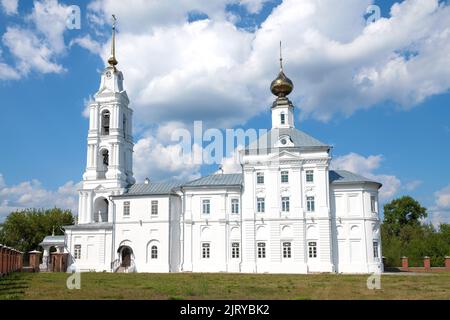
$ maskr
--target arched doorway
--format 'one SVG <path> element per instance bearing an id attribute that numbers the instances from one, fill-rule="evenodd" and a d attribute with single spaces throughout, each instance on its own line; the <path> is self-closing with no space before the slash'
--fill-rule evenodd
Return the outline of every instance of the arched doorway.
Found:
<path id="1" fill-rule="evenodd" d="M 109 203 L 107 199 L 103 197 L 100 197 L 95 200 L 94 205 L 94 222 L 108 222 L 108 213 Z"/>
<path id="2" fill-rule="evenodd" d="M 127 268 L 129 268 L 132 264 L 133 259 L 134 261 L 134 257 L 133 250 L 130 248 L 132 247 L 126 246 L 125 245 L 120 247 L 119 246 L 118 252 L 120 259 L 120 267 Z"/>

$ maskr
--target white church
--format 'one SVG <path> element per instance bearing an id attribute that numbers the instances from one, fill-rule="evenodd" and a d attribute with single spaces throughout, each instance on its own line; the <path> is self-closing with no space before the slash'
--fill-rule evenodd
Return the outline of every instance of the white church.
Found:
<path id="1" fill-rule="evenodd" d="M 118 69 L 115 54 L 115 29 L 113 29 L 112 54 L 102 75 L 100 87 L 90 108 L 87 156 L 87 164 L 79 194 L 78 223 L 72 226 L 65 226 L 64 246 L 69 255 L 69 270 L 86 271 L 167 273 L 174 272 L 287 273 L 291 274 L 324 273 L 378 273 L 383 271 L 381 252 L 378 194 L 381 184 L 347 171 L 334 171 L 330 169 L 331 147 L 295 128 L 294 121 L 294 106 L 288 98 L 293 89 L 293 83 L 286 76 L 281 65 L 281 72 L 270 87 L 276 98 L 271 108 L 272 127 L 268 134 L 249 144 L 241 154 L 242 172 L 238 174 L 216 174 L 185 183 L 155 183 L 147 179 L 144 183 L 136 183 L 133 174 L 133 147 L 132 126 L 133 112 L 123 85 L 124 77 Z"/>

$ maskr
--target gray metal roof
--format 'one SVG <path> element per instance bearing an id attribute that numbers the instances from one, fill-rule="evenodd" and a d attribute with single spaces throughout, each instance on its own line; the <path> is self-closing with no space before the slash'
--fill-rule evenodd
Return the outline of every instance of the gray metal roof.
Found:
<path id="1" fill-rule="evenodd" d="M 180 186 L 182 184 L 179 182 L 164 182 L 166 183 L 133 184 L 128 190 L 125 195 L 167 195 L 172 194 L 174 189 Z"/>
<path id="2" fill-rule="evenodd" d="M 246 148 L 250 150 L 259 149 L 263 149 L 274 148 L 276 143 L 279 141 L 282 136 L 289 136 L 293 143 L 295 148 L 314 148 L 318 147 L 325 148 L 330 148 L 330 146 L 324 143 L 301 131 L 294 128 L 283 128 L 281 129 L 273 129 L 266 134 L 262 136 L 257 140 L 249 144 Z"/>
<path id="3" fill-rule="evenodd" d="M 192 187 L 215 186 L 241 186 L 243 181 L 242 174 L 217 174 L 204 177 L 185 184 L 183 187 Z"/>
<path id="4" fill-rule="evenodd" d="M 85 229 L 112 229 L 113 225 L 112 223 L 91 223 L 87 224 L 81 224 L 66 226 L 62 227 L 67 230 L 80 229 L 84 230 Z"/>
<path id="5" fill-rule="evenodd" d="M 330 184 L 342 184 L 363 183 L 373 183 L 378 184 L 380 188 L 382 186 L 380 183 L 364 177 L 360 175 L 348 171 L 342 170 L 330 170 L 329 173 Z"/>
<path id="6" fill-rule="evenodd" d="M 44 238 L 44 239 L 39 245 L 59 244 L 64 244 L 65 240 L 65 236 L 64 235 L 62 236 L 48 236 Z"/>

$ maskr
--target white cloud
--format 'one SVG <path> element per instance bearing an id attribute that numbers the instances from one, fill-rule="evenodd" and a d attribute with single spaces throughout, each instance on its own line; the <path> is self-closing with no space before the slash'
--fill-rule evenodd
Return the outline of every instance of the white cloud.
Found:
<path id="1" fill-rule="evenodd" d="M 346 155 L 335 158 L 332 162 L 332 169 L 346 170 L 363 176 L 383 184 L 382 188 L 380 190 L 380 199 L 383 201 L 388 201 L 397 193 L 401 186 L 401 182 L 397 177 L 392 175 L 378 174 L 374 173 L 374 171 L 380 168 L 384 156 L 380 155 L 365 157 L 355 153 L 351 153 Z"/>
<path id="2" fill-rule="evenodd" d="M 1 6 L 3 11 L 8 15 L 13 15 L 18 14 L 18 8 L 19 0 L 1 0 L 0 3 Z"/>
<path id="3" fill-rule="evenodd" d="M 0 222 L 10 213 L 15 210 L 31 208 L 49 208 L 58 207 L 64 209 L 70 209 L 75 214 L 77 213 L 78 201 L 78 191 L 79 185 L 71 181 L 68 182 L 54 191 L 45 189 L 42 185 L 40 181 L 34 180 L 24 182 L 10 186 L 6 184 L 2 174 L 0 174 Z"/>
<path id="4" fill-rule="evenodd" d="M 222 167 L 223 173 L 228 174 L 233 174 L 242 173 L 241 158 L 240 160 L 239 151 L 243 148 L 237 148 L 237 151 L 234 151 L 229 157 L 225 157 L 222 162 Z M 215 173 L 219 173 L 222 171 L 220 170 Z"/>
<path id="5" fill-rule="evenodd" d="M 8 66 L 2 68 L 9 72 L 0 72 L 0 75 L 4 73 L 13 79 L 17 79 L 28 74 L 33 71 L 46 74 L 51 73 L 60 73 L 66 70 L 57 60 L 66 53 L 66 47 L 64 39 L 64 33 L 66 29 L 66 21 L 68 14 L 68 7 L 59 3 L 57 0 L 41 0 L 39 1 L 34 1 L 34 6 L 32 12 L 24 18 L 25 22 L 29 25 L 19 26 L 8 26 L 5 33 L 2 37 L 3 43 L 12 55 L 15 63 L 14 67 Z"/>
<path id="6" fill-rule="evenodd" d="M 429 212 L 428 220 L 436 226 L 442 223 L 450 224 L 450 183 L 449 185 L 440 190 L 435 193 L 435 201 L 434 205 L 430 207 Z"/>
<path id="7" fill-rule="evenodd" d="M 350 115 L 358 110 L 372 107 L 385 101 L 392 101 L 402 108 L 407 109 L 419 104 L 429 96 L 446 92 L 450 87 L 450 62 L 447 53 L 450 49 L 450 7 L 435 0 L 408 0 L 393 6 L 390 16 L 366 27 L 364 15 L 371 0 L 349 0 L 344 3 L 328 0 L 284 0 L 270 15 L 254 33 L 236 28 L 225 9 L 226 5 L 237 1 L 175 1 L 170 3 L 135 0 L 130 3 L 108 0 L 97 0 L 90 4 L 90 13 L 98 23 L 105 23 L 113 12 L 119 17 L 118 58 L 127 80 L 126 85 L 141 125 L 169 120 L 191 122 L 196 119 L 202 119 L 216 126 L 235 126 L 264 111 L 268 112 L 272 98 L 268 86 L 277 73 L 278 42 L 283 39 L 287 75 L 294 80 L 296 87 L 291 99 L 303 109 L 303 113 L 325 121 L 335 114 Z M 187 14 L 193 11 L 208 14 L 209 19 L 187 23 Z M 256 11 L 266 1 L 248 0 L 239 2 Z M 109 43 L 103 47 L 102 58 L 108 57 Z"/>
<path id="8" fill-rule="evenodd" d="M 149 133 L 135 144 L 133 157 L 134 165 L 134 170 L 135 176 L 138 182 L 143 180 L 148 177 L 156 181 L 176 180 L 183 181 L 193 180 L 200 177 L 200 169 L 201 165 L 196 162 L 194 156 L 201 157 L 201 150 L 197 145 L 193 145 L 193 153 L 184 152 L 182 145 L 178 143 L 162 143 Z"/>
<path id="9" fill-rule="evenodd" d="M 52 61 L 54 55 L 53 51 L 34 34 L 27 31 L 28 30 L 12 27 L 8 27 L 6 32 L 3 36 L 3 41 L 17 61 L 17 70 L 23 75 L 27 75 L 30 71 L 35 70 L 42 73 L 60 73 L 64 71 L 64 68 L 60 65 Z"/>
<path id="10" fill-rule="evenodd" d="M 87 36 L 75 38 L 70 43 L 70 48 L 74 45 L 78 45 L 83 48 L 94 54 L 101 55 L 102 51 L 102 47 L 100 43 L 96 41 L 89 35 L 87 35 Z"/>
<path id="11" fill-rule="evenodd" d="M 404 188 L 407 191 L 413 191 L 417 189 L 421 184 L 422 186 L 423 181 L 419 180 L 415 180 L 405 183 Z"/>
<path id="12" fill-rule="evenodd" d="M 270 0 L 239 0 L 240 4 L 246 7 L 246 8 L 249 13 L 256 14 L 260 12 L 263 7 L 265 3 L 272 1 Z"/>

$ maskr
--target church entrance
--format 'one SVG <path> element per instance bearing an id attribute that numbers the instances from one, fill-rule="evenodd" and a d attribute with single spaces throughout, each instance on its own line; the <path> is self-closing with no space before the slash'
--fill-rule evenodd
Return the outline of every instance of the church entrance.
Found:
<path id="1" fill-rule="evenodd" d="M 131 266 L 132 254 L 132 249 L 129 247 L 123 247 L 121 251 L 121 267 L 127 268 Z"/>

